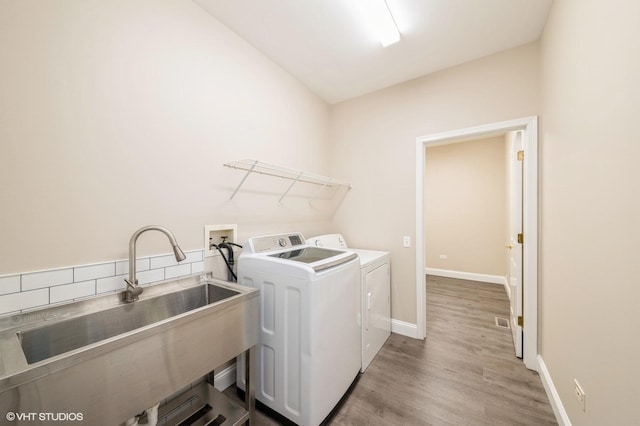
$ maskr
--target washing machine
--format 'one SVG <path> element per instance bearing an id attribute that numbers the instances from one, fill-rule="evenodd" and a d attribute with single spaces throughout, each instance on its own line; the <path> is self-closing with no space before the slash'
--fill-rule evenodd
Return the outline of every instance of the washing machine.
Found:
<path id="1" fill-rule="evenodd" d="M 307 245 L 301 233 L 250 237 L 238 259 L 238 283 L 260 289 L 259 340 L 256 350 L 256 399 L 283 416 L 300 425 L 318 425 L 327 417 L 348 389 L 360 370 L 361 341 L 359 320 L 360 306 L 360 293 L 358 283 L 360 271 L 358 256 L 353 252 L 343 249 L 324 248 Z M 237 386 L 243 389 L 244 362 L 237 362 Z"/>
<path id="2" fill-rule="evenodd" d="M 318 247 L 333 248 L 349 250 L 359 255 L 360 263 L 361 315 L 361 372 L 364 372 L 390 335 L 391 331 L 390 302 L 390 252 L 348 248 L 344 237 L 340 234 L 329 234 L 307 239 L 307 244 Z"/>

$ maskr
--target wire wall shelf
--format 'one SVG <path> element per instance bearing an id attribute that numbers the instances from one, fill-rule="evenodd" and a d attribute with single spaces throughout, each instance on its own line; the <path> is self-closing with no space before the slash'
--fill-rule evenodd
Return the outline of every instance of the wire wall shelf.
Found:
<path id="1" fill-rule="evenodd" d="M 255 173 L 282 178 L 293 181 L 287 189 L 282 195 L 279 200 L 280 203 L 297 182 L 307 183 L 321 186 L 316 195 L 318 195 L 324 188 L 341 186 L 351 190 L 351 184 L 348 182 L 307 172 L 295 169 L 263 162 L 251 159 L 246 159 L 223 164 L 226 167 L 246 171 L 246 173 L 232 194 L 229 200 L 232 200 L 245 182 L 250 174 Z"/>

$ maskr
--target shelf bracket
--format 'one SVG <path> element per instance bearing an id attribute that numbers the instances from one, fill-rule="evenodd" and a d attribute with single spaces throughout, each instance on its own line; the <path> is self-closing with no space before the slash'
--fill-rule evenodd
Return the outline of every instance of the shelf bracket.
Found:
<path id="1" fill-rule="evenodd" d="M 283 194 L 280 198 L 278 202 L 281 203 L 284 198 L 289 192 L 297 182 L 299 182 L 300 179 L 304 173 L 305 172 L 300 172 L 295 179 L 288 188 Z"/>
<path id="2" fill-rule="evenodd" d="M 229 201 L 232 201 L 234 197 L 246 180 L 250 174 L 251 174 L 258 163 L 257 159 L 253 164 L 247 171 L 245 175 L 236 188 L 232 194 L 229 199 Z"/>

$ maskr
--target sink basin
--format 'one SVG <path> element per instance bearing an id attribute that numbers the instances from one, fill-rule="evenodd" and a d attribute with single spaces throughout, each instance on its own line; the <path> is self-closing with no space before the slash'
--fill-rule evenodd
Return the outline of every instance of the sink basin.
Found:
<path id="1" fill-rule="evenodd" d="M 132 303 L 122 303 L 120 294 L 111 294 L 9 316 L 0 317 L 0 413 L 81 413 L 86 424 L 119 424 L 206 376 L 217 367 L 252 348 L 258 341 L 259 289 L 215 279 L 202 280 L 199 276 L 191 276 L 146 287 L 139 300 Z"/>
<path id="2" fill-rule="evenodd" d="M 218 302 L 241 293 L 213 284 L 205 284 L 139 301 L 92 313 L 71 319 L 60 321 L 50 325 L 18 333 L 21 342 L 21 346 L 28 364 L 32 364 L 133 330 L 185 313 L 209 304 Z"/>

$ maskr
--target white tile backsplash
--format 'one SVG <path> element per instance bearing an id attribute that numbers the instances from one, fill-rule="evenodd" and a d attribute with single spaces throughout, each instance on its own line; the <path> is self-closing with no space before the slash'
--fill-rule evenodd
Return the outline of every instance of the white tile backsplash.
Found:
<path id="1" fill-rule="evenodd" d="M 177 277 L 189 275 L 191 274 L 191 266 L 190 262 L 185 264 L 180 264 L 176 266 L 168 267 L 165 268 L 165 279 L 177 278 Z"/>
<path id="2" fill-rule="evenodd" d="M 87 265 L 81 265 L 42 271 L 0 276 L 0 315 L 28 310 L 53 303 L 58 303 L 100 294 L 124 290 L 126 286 L 124 279 L 128 277 L 129 260 L 120 260 Z M 203 250 L 185 252 L 187 257 L 185 261 L 177 263 L 173 254 L 142 258 L 137 259 L 136 264 L 138 284 L 147 285 L 168 279 L 204 272 L 205 266 Z"/>
<path id="3" fill-rule="evenodd" d="M 97 280 L 96 290 L 98 294 L 103 293 L 114 291 L 119 290 L 117 291 L 124 290 L 126 287 L 125 278 L 129 278 L 127 274 L 122 275 L 117 275 L 117 276 L 100 279 Z"/>
<path id="4" fill-rule="evenodd" d="M 36 289 L 38 290 L 20 292 L 0 296 L 0 315 L 7 313 L 49 304 L 49 288 Z"/>
<path id="5" fill-rule="evenodd" d="M 20 292 L 21 289 L 20 284 L 20 275 L 14 275 L 12 276 L 0 277 L 0 295 Z"/>
<path id="6" fill-rule="evenodd" d="M 116 275 L 129 274 L 129 260 L 125 260 L 116 262 Z M 139 258 L 136 262 L 136 271 L 145 271 L 150 269 L 150 258 Z"/>
<path id="7" fill-rule="evenodd" d="M 77 298 L 89 296 L 96 294 L 96 280 L 90 280 L 88 281 L 80 282 L 52 287 L 50 289 L 50 303 L 56 303 L 68 300 L 72 300 Z"/>
<path id="8" fill-rule="evenodd" d="M 203 260 L 203 250 L 196 251 L 186 252 L 185 251 L 186 259 L 178 263 L 175 258 L 173 254 L 160 256 L 150 257 L 150 269 L 155 269 L 163 267 L 169 267 L 191 263 L 201 261 Z"/>
<path id="9" fill-rule="evenodd" d="M 204 272 L 204 268 L 205 262 L 203 261 L 199 261 L 201 262 L 197 262 L 191 263 L 191 273 L 193 274 L 200 273 Z"/>
<path id="10" fill-rule="evenodd" d="M 112 276 L 115 275 L 115 262 L 108 263 L 88 266 L 76 267 L 74 269 L 74 282 L 79 282 Z"/>
<path id="11" fill-rule="evenodd" d="M 165 280 L 164 270 L 165 271 L 164 267 L 160 269 L 153 269 L 148 271 L 144 271 L 136 274 L 136 277 L 140 285 L 148 284 L 153 282 Z"/>
<path id="12" fill-rule="evenodd" d="M 199 251 L 187 252 L 185 253 L 186 257 L 186 260 L 180 263 L 192 263 L 200 261 L 204 260 L 203 259 L 203 252 L 204 251 L 200 250 Z"/>
<path id="13" fill-rule="evenodd" d="M 72 283 L 73 281 L 73 268 L 68 268 L 66 269 L 60 269 L 33 273 L 23 274 L 22 276 L 21 291 L 25 291 L 58 285 Z"/>
<path id="14" fill-rule="evenodd" d="M 154 269 L 178 265 L 174 255 L 166 255 L 164 256 L 150 257 L 151 264 L 150 265 L 150 269 Z"/>

